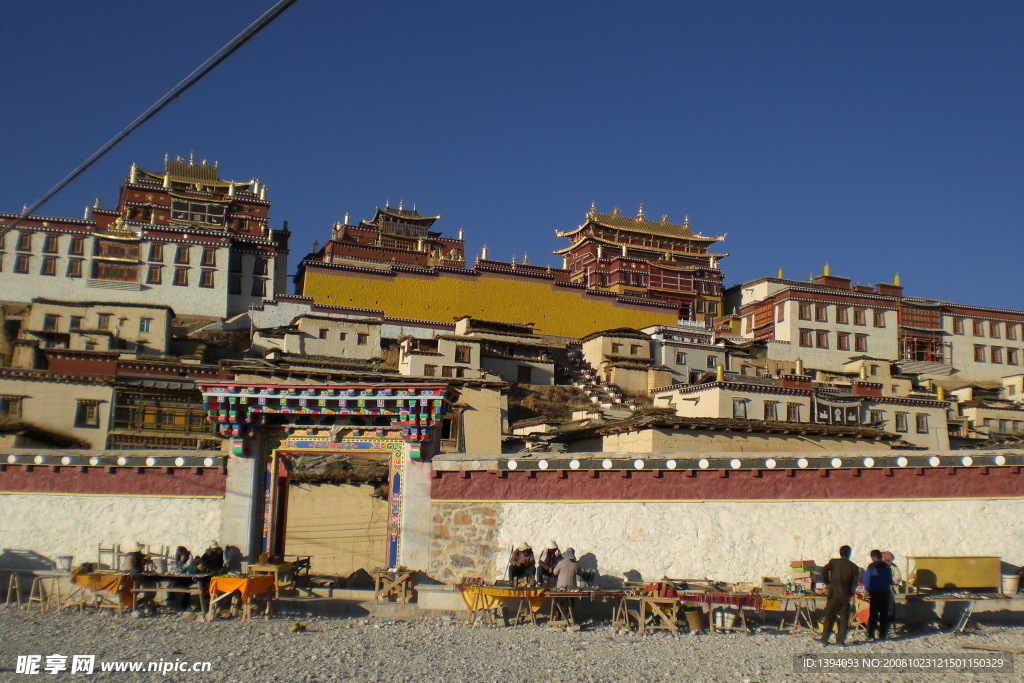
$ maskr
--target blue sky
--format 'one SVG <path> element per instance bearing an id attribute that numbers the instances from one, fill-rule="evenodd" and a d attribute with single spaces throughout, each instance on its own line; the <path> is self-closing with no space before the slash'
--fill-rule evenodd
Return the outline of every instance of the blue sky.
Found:
<path id="1" fill-rule="evenodd" d="M 592 200 L 602 212 L 618 207 L 680 222 L 687 213 L 694 229 L 708 235 L 728 234 L 722 266 L 729 285 L 784 270 L 787 277 L 803 279 L 829 261 L 833 273 L 864 283 L 888 281 L 899 271 L 907 294 L 1024 310 L 1019 281 L 1024 175 L 1024 2 L 794 2 L 352 3 L 301 1 L 44 207 L 40 214 L 76 216 L 98 196 L 110 207 L 132 161 L 157 171 L 165 153 L 220 161 L 222 177 L 267 183 L 275 228 L 287 219 L 293 232 L 293 263 L 347 213 L 360 220 L 388 200 L 442 216 L 436 227 L 451 236 L 464 227 L 470 255 L 489 245 L 492 259 L 528 255 L 531 263 L 558 265 L 551 251 L 565 245 L 553 233 L 580 225 Z M 0 80 L 6 103 L 0 110 L 0 211 L 15 211 L 34 200 L 272 4 L 271 0 L 157 3 L 11 1 L 4 4 L 5 54 Z"/>

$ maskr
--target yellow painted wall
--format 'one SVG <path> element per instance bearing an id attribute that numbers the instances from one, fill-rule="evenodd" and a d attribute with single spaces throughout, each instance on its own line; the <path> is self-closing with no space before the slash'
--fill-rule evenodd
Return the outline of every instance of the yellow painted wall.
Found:
<path id="1" fill-rule="evenodd" d="M 581 290 L 557 287 L 551 282 L 490 273 L 472 276 L 442 274 L 437 277 L 401 274 L 396 277 L 341 271 L 325 271 L 309 267 L 304 274 L 302 294 L 321 304 L 384 310 L 386 316 L 445 322 L 466 315 L 481 319 L 534 324 L 538 333 L 575 337 L 581 337 L 595 331 L 620 327 L 640 328 L 650 325 L 676 325 L 677 317 L 673 309 L 652 307 L 648 310 L 617 303 L 614 298 L 585 296 Z"/>

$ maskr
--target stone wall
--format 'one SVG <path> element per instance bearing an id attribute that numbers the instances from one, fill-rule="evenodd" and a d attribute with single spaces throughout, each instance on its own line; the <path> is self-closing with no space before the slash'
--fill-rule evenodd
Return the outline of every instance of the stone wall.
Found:
<path id="1" fill-rule="evenodd" d="M 428 575 L 433 578 L 451 584 L 457 583 L 464 577 L 484 577 L 489 579 L 503 576 L 511 548 L 509 543 L 502 544 L 499 538 L 502 525 L 501 517 L 507 506 L 499 504 L 455 503 L 433 502 L 432 507 Z"/>
<path id="2" fill-rule="evenodd" d="M 152 497 L 135 496 L 10 494 L 1 494 L 0 499 L 0 549 L 32 551 L 52 560 L 61 555 L 72 555 L 75 563 L 98 561 L 98 546 L 119 543 L 125 551 L 134 541 L 153 546 L 169 546 L 172 552 L 180 544 L 195 552 L 203 552 L 211 539 L 220 540 L 222 547 L 228 542 L 218 538 L 223 500 L 218 498 Z"/>

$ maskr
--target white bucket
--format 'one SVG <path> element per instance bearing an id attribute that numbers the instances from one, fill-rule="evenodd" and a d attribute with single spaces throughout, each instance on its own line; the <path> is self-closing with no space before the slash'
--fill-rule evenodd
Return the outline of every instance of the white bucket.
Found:
<path id="1" fill-rule="evenodd" d="M 56 556 L 56 562 L 57 570 L 61 572 L 70 572 L 72 566 L 73 560 L 73 556 Z"/>
<path id="2" fill-rule="evenodd" d="M 1019 581 L 1020 577 L 1016 574 L 1010 575 L 1002 575 L 1002 592 L 1005 594 L 1017 594 L 1019 587 Z"/>
<path id="3" fill-rule="evenodd" d="M 726 629 L 734 627 L 737 617 L 735 610 L 717 609 L 715 612 L 714 622 L 716 627 Z"/>

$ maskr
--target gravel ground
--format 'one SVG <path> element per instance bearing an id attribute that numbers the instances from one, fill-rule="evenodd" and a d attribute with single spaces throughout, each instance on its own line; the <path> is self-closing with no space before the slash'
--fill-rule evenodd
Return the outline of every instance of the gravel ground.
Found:
<path id="1" fill-rule="evenodd" d="M 885 641 L 824 648 L 809 636 L 764 632 L 753 635 L 623 634 L 606 624 L 584 624 L 580 631 L 523 625 L 515 627 L 469 624 L 451 617 L 398 621 L 360 617 L 326 617 L 289 614 L 246 622 L 224 618 L 211 623 L 170 614 L 138 618 L 65 612 L 41 614 L 0 607 L 0 677 L 4 680 L 33 680 L 15 673 L 17 655 L 50 655 L 96 654 L 96 669 L 91 677 L 62 671 L 59 678 L 117 680 L 290 681 L 358 680 L 363 681 L 646 681 L 673 680 L 716 681 L 780 681 L 788 678 L 890 681 L 967 680 L 1023 680 L 1024 666 L 1016 674 L 917 672 L 905 675 L 874 671 L 842 676 L 818 673 L 796 675 L 793 655 L 840 657 L 876 657 L 916 655 L 983 656 L 997 654 L 959 648 L 961 642 L 1024 649 L 1024 627 L 988 626 L 966 637 L 937 632 Z M 160 661 L 211 662 L 211 671 L 203 673 L 102 673 L 99 662 L 118 660 Z M 298 620 L 307 626 L 304 631 L 289 631 Z M 43 670 L 39 676 L 53 678 Z"/>

